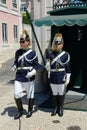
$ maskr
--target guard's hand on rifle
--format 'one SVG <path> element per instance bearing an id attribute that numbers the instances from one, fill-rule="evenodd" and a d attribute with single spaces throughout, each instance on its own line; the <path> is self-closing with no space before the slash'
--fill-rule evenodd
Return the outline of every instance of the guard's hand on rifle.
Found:
<path id="1" fill-rule="evenodd" d="M 69 83 L 69 81 L 68 79 L 65 83 L 66 88 Z"/>
<path id="2" fill-rule="evenodd" d="M 48 72 L 50 69 L 50 62 L 49 59 L 46 63 L 45 67 Z"/>
<path id="3" fill-rule="evenodd" d="M 48 72 L 48 78 L 50 78 L 50 67 L 51 69 L 50 64 L 50 60 L 47 60 L 45 67 Z"/>
<path id="4" fill-rule="evenodd" d="M 68 83 L 69 85 L 70 79 L 71 74 L 69 73 L 67 73 L 66 76 L 65 86 L 67 87 Z"/>
<path id="5" fill-rule="evenodd" d="M 36 70 L 34 68 L 32 71 L 27 73 L 26 78 L 30 78 L 35 75 L 36 75 Z"/>
<path id="6" fill-rule="evenodd" d="M 16 71 L 16 65 L 14 63 L 11 67 L 11 69 L 13 72 Z"/>

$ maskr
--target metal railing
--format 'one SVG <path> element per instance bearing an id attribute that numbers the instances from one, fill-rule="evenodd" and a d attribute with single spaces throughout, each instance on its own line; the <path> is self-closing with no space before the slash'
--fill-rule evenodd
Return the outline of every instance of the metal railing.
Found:
<path id="1" fill-rule="evenodd" d="M 56 3 L 55 0 L 53 0 L 53 9 L 60 9 L 70 7 L 87 7 L 87 2 L 77 2 L 79 3 L 72 2 L 74 3 L 69 2 L 69 0 L 67 0 L 67 2 L 61 4 L 56 0 Z"/>

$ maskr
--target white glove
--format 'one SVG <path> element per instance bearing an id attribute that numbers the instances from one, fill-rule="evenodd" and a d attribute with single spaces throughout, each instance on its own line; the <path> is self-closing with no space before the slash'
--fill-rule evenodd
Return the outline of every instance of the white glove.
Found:
<path id="1" fill-rule="evenodd" d="M 47 61 L 47 62 L 45 66 L 46 70 L 48 70 L 49 72 L 50 68 L 50 61 Z"/>
<path id="2" fill-rule="evenodd" d="M 36 70 L 34 68 L 32 71 L 27 73 L 26 78 L 30 78 L 35 75 L 36 75 Z"/>
<path id="3" fill-rule="evenodd" d="M 65 84 L 66 88 L 69 83 L 69 80 L 66 80 Z"/>
<path id="4" fill-rule="evenodd" d="M 70 79 L 71 74 L 69 73 L 67 73 L 66 76 L 65 86 L 67 87 L 68 83 L 69 85 Z"/>
<path id="5" fill-rule="evenodd" d="M 16 71 L 16 65 L 12 65 L 11 68 L 13 72 Z"/>

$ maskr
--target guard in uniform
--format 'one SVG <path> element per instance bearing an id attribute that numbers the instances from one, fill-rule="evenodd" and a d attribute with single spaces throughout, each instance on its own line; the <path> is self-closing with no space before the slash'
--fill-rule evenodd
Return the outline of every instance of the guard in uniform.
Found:
<path id="1" fill-rule="evenodd" d="M 53 99 L 54 109 L 52 113 L 51 112 L 51 116 L 57 115 L 56 114 L 57 112 L 59 116 L 63 116 L 63 105 L 65 96 L 66 88 L 68 84 L 70 81 L 71 70 L 70 69 L 70 56 L 68 52 L 62 50 L 63 48 L 64 43 L 62 34 L 61 33 L 57 33 L 54 38 L 53 40 L 52 47 L 52 48 L 47 59 L 46 66 L 46 68 L 48 72 L 48 76 L 52 92 Z"/>
<path id="2" fill-rule="evenodd" d="M 14 98 L 18 109 L 18 113 L 15 115 L 14 119 L 19 119 L 24 113 L 22 102 L 22 93 L 25 88 L 26 94 L 27 92 L 28 104 L 28 112 L 26 116 L 27 118 L 32 116 L 32 113 L 34 101 L 34 83 L 36 72 L 38 68 L 38 58 L 35 51 L 33 51 L 30 47 L 29 49 L 30 43 L 30 39 L 28 34 L 22 34 L 20 38 L 20 44 L 21 48 L 20 49 L 16 51 L 15 55 L 15 59 L 14 63 L 12 67 L 13 71 L 15 68 L 16 72 L 16 73 L 14 85 Z"/>

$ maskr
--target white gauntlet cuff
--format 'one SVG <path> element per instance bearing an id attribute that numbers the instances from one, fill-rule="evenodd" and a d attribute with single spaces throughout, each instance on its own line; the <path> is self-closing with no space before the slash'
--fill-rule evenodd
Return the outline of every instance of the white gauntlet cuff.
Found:
<path id="1" fill-rule="evenodd" d="M 16 71 L 16 65 L 12 65 L 11 68 L 13 72 Z"/>
<path id="2" fill-rule="evenodd" d="M 50 63 L 49 59 L 46 63 L 45 68 L 48 70 L 50 70 Z"/>
<path id="3" fill-rule="evenodd" d="M 36 70 L 34 68 L 32 71 L 27 73 L 26 78 L 29 78 L 35 75 L 36 75 Z"/>
<path id="4" fill-rule="evenodd" d="M 66 76 L 65 86 L 67 86 L 69 84 L 70 80 L 70 78 L 71 74 L 69 73 L 67 73 Z"/>

